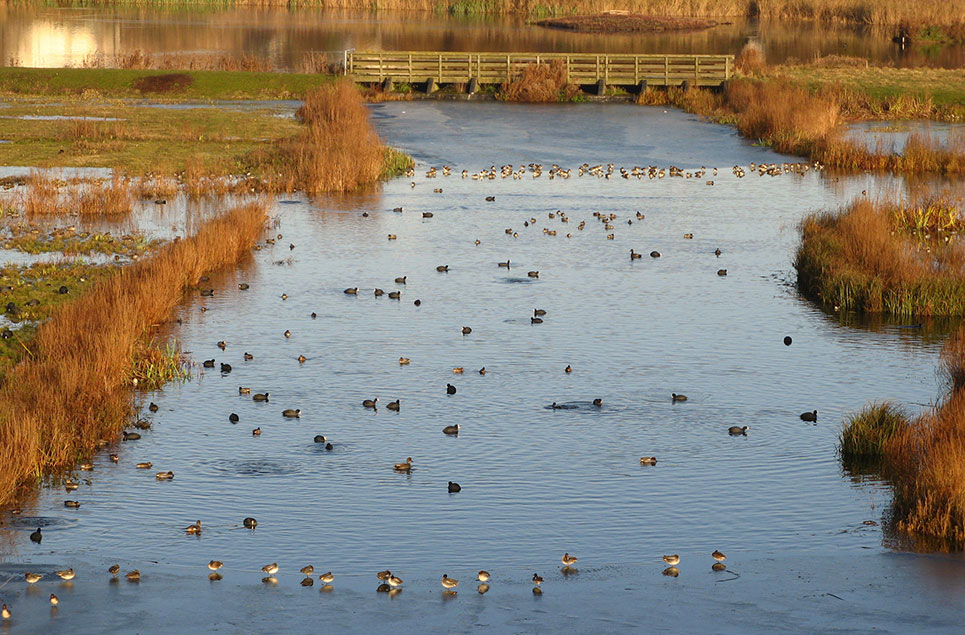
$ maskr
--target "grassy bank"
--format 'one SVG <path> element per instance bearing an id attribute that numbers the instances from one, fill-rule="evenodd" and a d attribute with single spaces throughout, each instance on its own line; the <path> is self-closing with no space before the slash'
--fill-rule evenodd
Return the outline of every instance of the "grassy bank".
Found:
<path id="1" fill-rule="evenodd" d="M 556 2 L 552 0 L 515 0 L 511 2 L 500 0 L 73 0 L 62 0 L 66 4 L 87 5 L 187 6 L 192 7 L 257 6 L 307 7 L 369 11 L 391 10 L 431 12 L 454 15 L 514 14 L 537 17 L 556 15 L 589 14 L 612 10 L 620 10 L 654 15 L 700 17 L 760 17 L 781 19 L 812 20 L 867 25 L 897 25 L 903 22 L 916 25 L 945 26 L 948 32 L 965 22 L 965 7 L 947 3 L 920 3 L 913 0 L 879 0 L 875 2 L 864 0 L 576 0 L 570 2 Z"/>
<path id="2" fill-rule="evenodd" d="M 38 330 L 30 355 L 8 373 L 2 387 L 4 397 L 0 406 L 0 503 L 10 502 L 20 486 L 36 481 L 41 474 L 71 467 L 79 458 L 91 455 L 101 439 L 114 440 L 131 415 L 129 381 L 134 355 L 153 324 L 167 319 L 184 294 L 206 272 L 232 265 L 248 252 L 263 230 L 267 203 L 252 203 L 229 211 L 207 222 L 194 236 L 162 247 L 152 258 L 131 265 L 98 282 L 74 301 L 63 305 Z"/>
<path id="3" fill-rule="evenodd" d="M 965 251 L 959 239 L 964 226 L 960 208 L 950 202 L 938 199 L 915 205 L 876 202 L 861 199 L 838 211 L 812 214 L 801 222 L 801 243 L 794 262 L 798 275 L 798 285 L 802 293 L 824 304 L 845 311 L 885 313 L 900 317 L 921 316 L 965 316 Z"/>
<path id="4" fill-rule="evenodd" d="M 857 460 L 873 464 L 891 483 L 894 491 L 893 514 L 893 527 L 898 536 L 915 549 L 961 551 L 965 548 L 965 330 L 961 330 L 948 341 L 943 349 L 941 368 L 948 382 L 948 394 L 935 410 L 911 419 L 891 404 L 873 404 L 850 418 L 845 424 L 841 437 L 841 459 L 847 463 Z"/>

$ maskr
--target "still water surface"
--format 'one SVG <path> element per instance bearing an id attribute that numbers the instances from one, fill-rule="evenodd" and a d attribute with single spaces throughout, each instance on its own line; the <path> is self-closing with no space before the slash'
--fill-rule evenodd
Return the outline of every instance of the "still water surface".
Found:
<path id="1" fill-rule="evenodd" d="M 618 105 L 534 106 L 492 104 L 390 103 L 373 107 L 381 135 L 417 158 L 416 177 L 388 182 L 379 193 L 339 198 L 280 200 L 273 211 L 277 240 L 230 272 L 214 277 L 215 298 L 193 298 L 181 309 L 178 336 L 195 361 L 213 358 L 233 365 L 229 375 L 198 368 L 196 379 L 145 397 L 161 406 L 143 439 L 120 444 L 118 465 L 98 455 L 90 484 L 71 494 L 49 488 L 22 516 L 3 519 L 16 528 L 0 569 L 17 577 L 2 593 L 38 625 L 51 620 L 24 588 L 22 569 L 79 567 L 75 603 L 103 604 L 108 564 L 146 572 L 138 594 L 121 583 L 131 628 L 164 631 L 166 606 L 151 598 L 151 580 L 192 609 L 229 625 L 222 588 L 205 580 L 208 559 L 225 560 L 225 583 L 248 623 L 267 627 L 259 568 L 272 561 L 282 565 L 277 597 L 287 607 L 316 604 L 317 592 L 299 589 L 297 569 L 308 563 L 336 573 L 336 589 L 352 589 L 325 605 L 357 615 L 343 629 L 397 618 L 446 630 L 457 624 L 530 631 L 554 620 L 519 599 L 532 599 L 526 580 L 538 570 L 565 595 L 595 617 L 577 630 L 626 629 L 650 619 L 668 629 L 701 627 L 728 593 L 749 594 L 772 610 L 721 623 L 720 630 L 789 628 L 783 617 L 801 609 L 797 598 L 846 585 L 875 620 L 891 620 L 889 603 L 912 596 L 902 610 L 932 617 L 926 625 L 941 629 L 960 617 L 939 588 L 960 588 L 965 575 L 962 559 L 910 556 L 891 562 L 879 527 L 891 496 L 876 479 L 843 474 L 834 451 L 842 417 L 870 400 L 890 398 L 920 410 L 942 395 L 934 367 L 947 326 L 849 325 L 797 296 L 791 264 L 798 221 L 807 210 L 835 207 L 877 184 L 872 176 L 835 180 L 824 174 L 734 177 L 731 165 L 794 160 L 748 144 L 732 131 L 678 111 Z M 425 604 L 371 611 L 377 569 L 398 571 L 414 598 L 436 597 L 442 572 L 463 579 L 462 609 Z M 575 175 L 581 163 L 720 169 L 701 178 L 607 179 Z M 493 600 L 515 611 L 485 618 L 470 580 L 481 567 L 499 574 Z M 833 604 L 806 605 L 810 625 L 832 625 L 863 629 L 865 617 Z M 542 162 L 542 178 L 462 180 L 459 171 Z M 712 550 L 721 548 L 744 581 L 719 586 L 709 572 Z M 609 584 L 628 591 L 642 583 L 659 588 L 657 606 L 610 596 Z M 564 579 L 557 570 L 564 550 L 580 556 L 581 576 Z M 680 580 L 660 576 L 665 552 L 682 554 Z M 362 399 L 401 400 L 401 412 L 363 409 Z M 238 385 L 272 394 L 267 405 L 238 394 Z M 454 176 L 426 179 L 427 166 L 452 165 Z M 572 179 L 547 178 L 552 163 L 573 169 Z M 372 288 L 403 291 L 400 301 L 374 297 Z M 47 523 L 43 545 L 29 543 L 27 533 Z M 614 230 L 606 230 L 592 213 L 615 213 Z M 948 584 L 927 585 L 937 561 Z M 182 531 L 198 518 L 204 523 L 200 539 Z M 411 475 L 391 470 L 410 455 L 414 460 Z M 311 612 L 284 618 L 309 629 Z M 801 422 L 801 411 L 819 410 L 817 425 Z M 332 452 L 312 442 L 317 433 L 333 441 Z M 536 307 L 547 310 L 544 324 L 529 323 Z M 727 435 L 733 425 L 750 427 L 746 438 Z M 253 533 L 240 526 L 246 515 L 260 521 Z M 157 482 L 157 470 L 174 470 L 174 481 Z M 629 249 L 662 257 L 630 261 Z M 459 437 L 443 436 L 443 426 L 459 423 Z M 301 419 L 282 418 L 284 408 L 301 408 Z M 671 403 L 671 391 L 689 395 L 687 403 Z M 78 511 L 62 507 L 65 498 L 82 501 Z M 659 457 L 657 466 L 640 466 L 643 455 Z M 576 404 L 575 409 L 550 410 L 552 402 Z M 447 493 L 448 480 L 463 485 L 459 494 Z M 152 470 L 135 470 L 138 461 L 153 461 Z M 547 215 L 563 210 L 569 224 Z"/>
<path id="2" fill-rule="evenodd" d="M 81 66 L 88 57 L 102 55 L 109 57 L 138 50 L 151 55 L 190 54 L 251 54 L 268 59 L 279 68 L 295 68 L 307 52 L 326 51 L 339 60 L 344 49 L 375 50 L 521 51 L 737 54 L 749 40 L 760 44 L 771 64 L 795 59 L 801 61 L 832 54 L 858 56 L 901 66 L 961 67 L 965 62 L 965 46 L 915 44 L 902 51 L 891 42 L 892 30 L 818 23 L 766 21 L 731 18 L 715 28 L 695 32 L 623 35 L 578 34 L 536 26 L 519 17 L 495 16 L 469 18 L 420 13 L 327 11 L 299 9 L 245 7 L 202 11 L 148 7 L 47 7 L 10 5 L 0 6 L 0 60 L 7 65 L 12 59 L 25 66 Z"/>

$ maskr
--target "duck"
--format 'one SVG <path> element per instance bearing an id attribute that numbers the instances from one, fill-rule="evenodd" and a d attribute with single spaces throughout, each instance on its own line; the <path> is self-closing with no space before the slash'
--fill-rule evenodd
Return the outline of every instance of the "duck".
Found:
<path id="1" fill-rule="evenodd" d="M 561 561 L 563 565 L 570 566 L 574 564 L 579 560 L 576 556 L 571 555 L 567 552 L 562 556 Z"/>
<path id="2" fill-rule="evenodd" d="M 314 566 L 312 565 L 308 565 L 306 566 L 305 566 L 300 569 L 300 573 L 307 576 L 312 575 L 314 572 Z"/>
<path id="3" fill-rule="evenodd" d="M 720 269 L 717 271 L 717 275 L 722 277 L 727 276 L 727 269 Z"/>
<path id="4" fill-rule="evenodd" d="M 411 471 L 413 461 L 412 457 L 407 457 L 406 461 L 402 463 L 395 464 L 393 470 L 401 472 L 407 472 Z"/>
<path id="5" fill-rule="evenodd" d="M 75 574 L 74 569 L 70 568 L 65 570 L 55 571 L 55 574 L 62 579 L 66 581 L 69 581 L 75 578 Z"/>
<path id="6" fill-rule="evenodd" d="M 534 573 L 532 577 L 532 581 L 538 588 L 544 580 L 542 576 L 541 577 L 538 573 Z"/>
<path id="7" fill-rule="evenodd" d="M 302 354 L 301 354 L 296 358 L 299 363 L 303 363 L 307 361 L 308 359 L 307 357 Z"/>
<path id="8" fill-rule="evenodd" d="M 329 442 L 327 444 L 326 442 L 325 449 L 327 451 L 332 451 L 334 448 L 333 444 Z"/>
<path id="9" fill-rule="evenodd" d="M 448 425 L 443 428 L 443 433 L 447 435 L 458 435 L 459 431 L 459 423 L 454 425 Z"/>
<path id="10" fill-rule="evenodd" d="M 375 409 L 377 405 L 378 399 L 376 396 L 376 398 L 363 400 L 362 403 L 363 407 Z"/>
<path id="11" fill-rule="evenodd" d="M 357 295 L 358 289 L 357 287 L 353 288 L 346 288 L 344 291 L 345 294 L 356 295 Z"/>
<path id="12" fill-rule="evenodd" d="M 597 398 L 593 400 L 592 405 L 596 406 L 597 407 L 602 407 L 603 403 L 601 398 Z"/>
<path id="13" fill-rule="evenodd" d="M 399 291 L 392 291 L 388 293 L 389 300 L 390 299 L 400 300 L 401 298 L 401 292 Z"/>
<path id="14" fill-rule="evenodd" d="M 655 250 L 650 252 L 650 256 L 653 258 L 657 258 L 661 257 L 661 253 Z"/>
<path id="15" fill-rule="evenodd" d="M 400 409 L 400 401 L 398 398 L 396 401 L 390 402 L 385 406 L 389 410 L 395 411 L 399 411 Z"/>
<path id="16" fill-rule="evenodd" d="M 683 236 L 684 239 L 693 239 L 694 235 L 693 233 L 685 233 Z"/>
<path id="17" fill-rule="evenodd" d="M 229 364 L 225 363 L 221 363 L 220 368 L 221 368 L 221 372 L 222 374 L 226 374 L 231 372 L 232 368 Z"/>
<path id="18" fill-rule="evenodd" d="M 535 308 L 533 316 L 536 317 L 541 317 L 546 315 L 547 311 L 543 309 L 541 309 Z"/>
<path id="19" fill-rule="evenodd" d="M 66 500 L 64 502 L 64 506 L 68 508 L 79 508 L 80 506 L 80 501 Z"/>
<path id="20" fill-rule="evenodd" d="M 399 277 L 395 278 L 394 282 L 398 284 L 402 284 L 404 285 L 406 284 L 407 276 L 401 276 L 403 277 Z"/>
<path id="21" fill-rule="evenodd" d="M 4 619 L 9 619 L 13 616 L 11 612 L 5 603 L 4 603 L 0 609 L 0 616 Z"/>
<path id="22" fill-rule="evenodd" d="M 672 393 L 672 401 L 675 402 L 680 402 L 687 401 L 687 396 L 682 394 Z"/>
<path id="23" fill-rule="evenodd" d="M 157 412 L 159 408 L 159 407 L 156 403 L 152 402 L 151 402 L 148 408 L 150 412 Z"/>
<path id="24" fill-rule="evenodd" d="M 541 318 L 537 317 L 531 317 L 530 320 L 531 320 L 531 324 L 541 324 L 545 321 Z"/>
<path id="25" fill-rule="evenodd" d="M 374 296 L 378 297 L 384 295 L 384 291 L 383 290 L 379 288 L 375 288 L 374 291 Z"/>
<path id="26" fill-rule="evenodd" d="M 252 430 L 252 436 L 260 436 L 262 431 L 260 427 L 258 427 Z"/>
<path id="27" fill-rule="evenodd" d="M 716 248 L 714 252 L 715 256 L 719 258 L 722 253 L 722 251 L 718 248 Z"/>
<path id="28" fill-rule="evenodd" d="M 249 361 L 253 360 L 253 355 L 247 352 L 246 351 L 243 355 L 243 357 L 245 361 Z"/>
<path id="29" fill-rule="evenodd" d="M 227 345 L 226 341 L 222 340 L 222 341 L 217 342 L 217 346 L 223 351 L 226 350 L 226 345 Z M 154 404 L 152 403 L 152 405 L 156 405 Z"/>
<path id="30" fill-rule="evenodd" d="M 785 346 L 789 346 L 791 345 L 793 341 L 791 337 L 786 335 L 783 339 L 783 344 L 784 342 Z"/>
<path id="31" fill-rule="evenodd" d="M 241 290 L 248 290 L 251 286 L 247 283 L 239 283 L 237 287 Z"/>
<path id="32" fill-rule="evenodd" d="M 399 360 L 399 365 L 408 365 L 411 363 L 411 359 L 406 357 L 400 357 Z"/>
<path id="33" fill-rule="evenodd" d="M 748 430 L 748 426 L 732 426 L 728 428 L 729 434 L 733 436 L 737 436 L 739 435 L 746 436 L 746 431 Z"/>
<path id="34" fill-rule="evenodd" d="M 223 561 L 210 560 L 207 566 L 210 570 L 215 571 L 223 567 Z"/>
<path id="35" fill-rule="evenodd" d="M 120 569 L 119 564 L 114 563 L 116 564 L 111 565 L 108 570 L 109 573 L 115 576 L 117 575 Z"/>
<path id="36" fill-rule="evenodd" d="M 467 335 L 471 333 L 472 329 L 471 328 L 467 326 L 463 326 L 461 330 L 461 331 L 463 335 Z"/>
<path id="37" fill-rule="evenodd" d="M 720 551 L 719 550 L 715 550 L 711 555 L 717 562 L 721 562 L 726 559 L 726 555 Z"/>
<path id="38" fill-rule="evenodd" d="M 480 570 L 477 575 L 477 580 L 484 583 L 491 581 L 491 575 L 488 571 Z"/>
<path id="39" fill-rule="evenodd" d="M 285 338 L 290 338 L 291 336 L 291 331 L 286 329 L 286 330 L 283 335 L 284 335 Z"/>
<path id="40" fill-rule="evenodd" d="M 31 533 L 29 537 L 31 541 L 40 544 L 43 538 L 42 531 L 39 526 L 36 531 Z"/>
<path id="41" fill-rule="evenodd" d="M 464 372 L 464 367 L 455 367 L 451 371 L 455 374 L 463 374 Z"/>
<path id="42" fill-rule="evenodd" d="M 403 580 L 395 575 L 390 575 L 387 580 L 387 583 L 392 587 L 398 587 L 403 584 Z"/>
<path id="43" fill-rule="evenodd" d="M 630 249 L 630 258 L 631 260 L 640 259 L 642 258 L 642 254 L 637 253 L 634 249 Z"/>
<path id="44" fill-rule="evenodd" d="M 37 582 L 43 578 L 43 574 L 28 572 L 24 574 L 25 581 L 29 584 L 33 584 Z"/>
<path id="45" fill-rule="evenodd" d="M 300 409 L 285 409 L 282 413 L 284 417 L 289 418 L 300 418 Z"/>
<path id="46" fill-rule="evenodd" d="M 811 412 L 805 412 L 800 415 L 800 420 L 808 422 L 817 422 L 817 414 L 819 413 L 815 410 Z"/>
<path id="47" fill-rule="evenodd" d="M 201 535 L 201 521 L 197 520 L 194 524 L 190 525 L 185 528 L 185 532 L 188 534 L 197 535 Z"/>
<path id="48" fill-rule="evenodd" d="M 325 443 L 327 438 L 323 435 L 315 435 L 313 438 L 313 442 L 316 443 Z"/>
<path id="49" fill-rule="evenodd" d="M 673 554 L 671 555 L 664 555 L 662 558 L 664 562 L 671 566 L 675 566 L 680 563 L 680 558 L 678 554 Z"/>
<path id="50" fill-rule="evenodd" d="M 136 582 L 140 580 L 141 575 L 139 570 L 135 569 L 125 574 L 126 579 L 132 582 Z"/>
<path id="51" fill-rule="evenodd" d="M 250 529 L 254 529 L 258 525 L 258 521 L 252 517 L 247 517 L 243 519 L 243 527 Z"/>
<path id="52" fill-rule="evenodd" d="M 641 457 L 640 462 L 641 465 L 655 465 L 657 462 L 657 458 L 654 456 L 644 456 L 646 457 Z"/>
<path id="53" fill-rule="evenodd" d="M 269 402 L 270 393 L 266 392 L 267 393 L 257 393 L 253 395 L 252 400 L 258 402 Z"/>
<path id="54" fill-rule="evenodd" d="M 239 386 L 239 395 L 243 395 L 250 394 L 252 390 L 248 387 Z"/>
<path id="55" fill-rule="evenodd" d="M 204 360 L 202 364 L 203 368 L 214 368 L 215 363 L 216 359 L 210 359 L 208 360 Z"/>
<path id="56" fill-rule="evenodd" d="M 334 581 L 334 574 L 330 571 L 325 573 L 324 573 L 319 576 L 319 580 L 324 583 L 328 584 Z"/>
<path id="57" fill-rule="evenodd" d="M 111 453 L 109 456 L 110 460 L 114 463 L 118 463 L 119 461 L 119 455 L 115 453 Z"/>
<path id="58" fill-rule="evenodd" d="M 156 476 L 156 480 L 171 480 L 175 477 L 173 471 L 166 472 L 157 472 L 155 476 Z"/>
<path id="59" fill-rule="evenodd" d="M 441 582 L 442 586 L 447 589 L 452 589 L 458 586 L 458 581 L 454 579 L 448 577 L 447 574 L 443 574 Z"/>
<path id="60" fill-rule="evenodd" d="M 277 563 L 271 563 L 263 566 L 261 570 L 270 576 L 278 572 L 279 568 Z"/>
<path id="61" fill-rule="evenodd" d="M 377 573 L 377 578 L 381 581 L 386 582 L 392 575 L 391 570 L 384 570 Z"/>
<path id="62" fill-rule="evenodd" d="M 122 439 L 125 441 L 139 440 L 141 437 L 140 433 L 124 431 L 122 433 Z"/>
<path id="63" fill-rule="evenodd" d="M 511 262 L 512 261 L 508 260 L 504 262 L 498 262 L 498 267 L 509 268 L 510 268 Z"/>
<path id="64" fill-rule="evenodd" d="M 457 483 L 450 481 L 448 483 L 448 493 L 457 493 L 461 491 L 461 486 Z"/>
<path id="65" fill-rule="evenodd" d="M 49 601 L 52 606 L 57 606 L 59 603 L 59 599 L 55 594 L 51 593 L 49 597 Z"/>
<path id="66" fill-rule="evenodd" d="M 478 373 L 481 375 L 486 375 L 487 371 L 485 367 L 483 367 L 479 369 Z"/>
<path id="67" fill-rule="evenodd" d="M 715 562 L 712 566 L 712 570 L 716 572 L 721 572 L 726 570 L 726 566 L 724 563 L 720 562 Z"/>
<path id="68" fill-rule="evenodd" d="M 572 368 L 569 364 L 565 367 L 564 372 L 568 374 L 571 373 L 572 373 Z"/>
<path id="69" fill-rule="evenodd" d="M 447 386 L 446 391 L 448 395 L 452 395 L 457 393 L 456 387 L 451 384 L 447 384 Z"/>
<path id="70" fill-rule="evenodd" d="M 441 265 L 436 267 L 436 271 L 439 272 L 447 272 L 450 270 L 449 269 L 448 265 Z"/>
<path id="71" fill-rule="evenodd" d="M 153 465 L 153 463 L 148 461 L 149 462 L 141 462 L 137 463 L 135 467 L 138 469 L 150 469 Z"/>

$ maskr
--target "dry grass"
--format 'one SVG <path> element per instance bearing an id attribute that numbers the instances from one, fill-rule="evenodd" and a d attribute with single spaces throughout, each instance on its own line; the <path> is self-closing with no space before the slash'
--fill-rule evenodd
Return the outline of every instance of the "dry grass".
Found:
<path id="1" fill-rule="evenodd" d="M 102 54 L 87 54 L 81 64 L 83 68 L 115 68 L 137 70 L 151 69 L 156 70 L 182 70 L 199 71 L 216 70 L 225 71 L 270 72 L 276 70 L 268 59 L 249 54 L 191 54 L 183 53 L 160 55 L 153 55 L 137 49 L 129 52 L 110 56 Z"/>
<path id="2" fill-rule="evenodd" d="M 801 226 L 802 240 L 795 259 L 799 287 L 804 294 L 845 311 L 884 313 L 900 316 L 965 316 L 965 249 L 958 239 L 957 231 L 938 231 L 938 225 L 947 225 L 948 219 L 959 219 L 959 208 L 943 200 L 928 201 L 915 206 L 890 203 L 877 203 L 862 198 L 839 212 L 812 214 L 803 220 Z"/>
<path id="3" fill-rule="evenodd" d="M 607 12 L 593 15 L 578 15 L 549 18 L 537 21 L 536 24 L 540 26 L 578 32 L 599 33 L 621 33 L 701 30 L 716 26 L 718 22 L 710 19 L 673 16 Z"/>
<path id="4" fill-rule="evenodd" d="M 388 153 L 371 124 L 368 111 L 353 84 L 346 79 L 311 90 L 297 113 L 297 118 L 303 125 L 303 129 L 293 137 L 280 141 L 273 151 L 254 154 L 251 159 L 261 170 L 272 174 L 269 178 L 273 189 L 287 191 L 298 189 L 313 195 L 326 192 L 344 192 L 356 190 L 376 182 L 382 175 Z"/>
<path id="5" fill-rule="evenodd" d="M 20 487 L 36 482 L 43 474 L 70 468 L 79 458 L 91 455 L 101 439 L 113 440 L 130 417 L 132 409 L 129 390 L 130 368 L 139 343 L 152 325 L 168 317 L 187 289 L 198 281 L 202 273 L 233 264 L 249 250 L 263 230 L 267 203 L 254 203 L 231 210 L 205 224 L 193 237 L 168 244 L 153 257 L 139 262 L 98 283 L 74 302 L 66 303 L 38 331 L 31 356 L 12 369 L 2 387 L 4 398 L 0 403 L 0 505 L 12 500 Z"/>
<path id="6" fill-rule="evenodd" d="M 536 103 L 550 103 L 572 100 L 579 92 L 579 87 L 569 83 L 567 79 L 567 69 L 564 60 L 552 60 L 549 64 L 529 64 L 517 75 L 510 81 L 502 84 L 500 97 L 506 101 Z"/>
<path id="7" fill-rule="evenodd" d="M 23 192 L 19 195 L 17 203 L 26 217 L 59 216 L 72 216 L 91 217 L 124 215 L 130 213 L 137 198 L 138 186 L 116 172 L 108 183 L 96 180 L 86 183 L 84 187 L 70 188 L 62 188 L 60 181 L 43 172 L 33 171 L 28 178 Z"/>
<path id="8" fill-rule="evenodd" d="M 754 75 L 759 73 L 766 68 L 766 63 L 764 54 L 759 44 L 755 42 L 747 42 L 735 59 L 735 66 L 738 71 L 746 75 Z"/>

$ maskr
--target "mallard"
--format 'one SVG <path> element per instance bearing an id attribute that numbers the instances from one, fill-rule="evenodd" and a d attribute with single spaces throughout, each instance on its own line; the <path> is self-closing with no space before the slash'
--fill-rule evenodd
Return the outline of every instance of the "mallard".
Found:
<path id="1" fill-rule="evenodd" d="M 391 570 L 385 570 L 377 573 L 377 578 L 381 581 L 387 581 L 392 575 Z"/>

